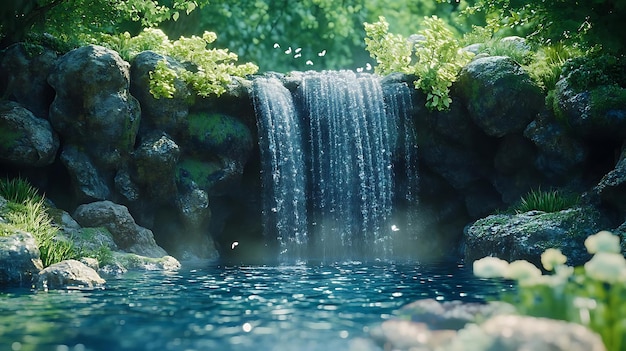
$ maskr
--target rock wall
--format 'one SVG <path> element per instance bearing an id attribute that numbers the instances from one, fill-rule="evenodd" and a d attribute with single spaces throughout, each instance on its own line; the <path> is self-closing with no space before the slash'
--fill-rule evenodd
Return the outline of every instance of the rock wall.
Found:
<path id="1" fill-rule="evenodd" d="M 247 245 L 263 248 L 259 199 L 261 192 L 258 141 L 254 111 L 249 93 L 250 80 L 234 80 L 230 91 L 218 98 L 193 98 L 183 83 L 176 81 L 177 92 L 172 99 L 155 99 L 149 92 L 149 73 L 163 57 L 147 50 L 128 64 L 116 52 L 94 45 L 79 48 L 60 56 L 46 49 L 36 53 L 26 51 L 23 44 L 15 44 L 0 53 L 0 147 L 0 176 L 25 176 L 58 206 L 69 212 L 94 201 L 108 201 L 126 207 L 138 225 L 152 231 L 157 244 L 178 258 L 232 256 L 235 247 L 245 253 Z M 461 250 L 464 226 L 510 205 L 531 189 L 563 188 L 584 195 L 585 203 L 601 211 L 607 225 L 615 229 L 626 219 L 624 156 L 623 147 L 625 103 L 609 110 L 587 108 L 585 94 L 570 90 L 565 76 L 557 86 L 556 103 L 570 123 L 558 120 L 544 102 L 545 96 L 522 68 L 508 57 L 478 57 L 463 69 L 453 89 L 453 101 L 450 111 L 429 111 L 424 108 L 425 96 L 415 91 L 413 117 L 417 126 L 420 178 L 419 208 L 420 230 L 412 235 L 407 250 L 419 257 L 437 258 Z M 297 86 L 297 75 L 283 76 L 286 88 Z M 393 75 L 385 79 L 411 83 L 411 77 Z M 589 116 L 594 111 L 612 118 Z M 180 65 L 167 57 L 169 66 Z"/>

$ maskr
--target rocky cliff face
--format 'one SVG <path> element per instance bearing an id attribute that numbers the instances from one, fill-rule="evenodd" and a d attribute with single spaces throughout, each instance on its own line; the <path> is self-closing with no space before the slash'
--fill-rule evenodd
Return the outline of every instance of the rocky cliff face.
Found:
<path id="1" fill-rule="evenodd" d="M 99 46 L 84 46 L 59 57 L 47 49 L 37 53 L 27 52 L 21 43 L 0 52 L 0 90 L 4 99 L 0 103 L 0 176 L 23 176 L 42 189 L 53 202 L 70 213 L 93 201 L 108 201 L 126 207 L 138 225 L 153 232 L 156 243 L 177 257 L 217 257 L 231 251 L 234 242 L 262 243 L 259 197 L 261 193 L 258 141 L 254 111 L 249 91 L 250 81 L 234 81 L 232 89 L 219 98 L 189 99 L 181 82 L 173 99 L 154 99 L 149 92 L 148 74 L 163 57 L 145 51 L 128 64 L 115 52 Z M 522 68 L 508 57 L 481 57 L 466 65 L 453 88 L 453 103 L 450 111 L 432 112 L 423 108 L 424 96 L 415 91 L 413 116 L 417 130 L 420 178 L 419 208 L 420 228 L 408 250 L 435 257 L 460 250 L 464 226 L 512 204 L 532 188 L 562 188 L 584 195 L 585 204 L 600 210 L 606 229 L 617 229 L 626 218 L 625 192 L 623 119 L 626 102 L 614 102 L 609 110 L 593 107 L 584 92 L 571 91 L 565 76 L 557 86 L 556 102 L 569 124 L 556 118 L 552 110 L 545 107 L 544 96 Z M 298 85 L 297 74 L 281 79 L 288 89 Z M 395 75 L 392 80 L 409 80 Z M 170 59 L 168 65 L 180 64 Z M 125 243 L 132 247 L 133 239 Z"/>

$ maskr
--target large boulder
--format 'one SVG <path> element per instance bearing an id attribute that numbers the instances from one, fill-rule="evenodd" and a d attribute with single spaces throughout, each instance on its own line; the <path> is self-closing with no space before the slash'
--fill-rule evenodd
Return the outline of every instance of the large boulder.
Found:
<path id="1" fill-rule="evenodd" d="M 40 118 L 48 118 L 49 111 L 49 107 L 54 97 L 54 91 L 47 81 L 48 76 L 54 66 L 57 59 L 57 54 L 51 50 L 34 44 L 16 43 L 5 49 L 0 55 L 0 95 L 10 100 L 18 102 L 29 110 L 36 116 Z"/>
<path id="2" fill-rule="evenodd" d="M 555 108 L 558 115 L 577 135 L 593 140 L 605 140 L 620 141 L 626 138 L 626 89 L 617 85 L 598 86 L 588 90 L 579 91 L 572 86 L 566 76 L 557 82 L 555 90 Z"/>
<path id="3" fill-rule="evenodd" d="M 496 137 L 501 137 L 507 134 L 521 132 L 536 115 L 544 105 L 544 97 L 539 87 L 535 84 L 527 73 L 514 61 L 510 58 L 505 56 L 489 56 L 475 59 L 464 67 L 460 73 L 456 86 L 466 105 L 472 119 L 486 134 Z"/>
<path id="4" fill-rule="evenodd" d="M 470 262 L 488 256 L 494 256 L 509 261 L 524 259 L 541 267 L 540 256 L 547 248 L 559 248 L 568 259 L 568 265 L 580 265 L 587 261 L 590 257 L 584 245 L 585 238 L 601 230 L 606 230 L 612 227 L 599 211 L 591 206 L 571 208 L 557 212 L 548 213 L 540 211 L 533 211 L 517 214 L 496 214 L 481 219 L 466 227 L 464 232 L 465 244 L 465 261 Z"/>
<path id="5" fill-rule="evenodd" d="M 173 69 L 182 68 L 182 66 L 175 60 L 152 51 L 143 51 L 133 58 L 130 71 L 131 77 L 130 92 L 140 101 L 142 108 L 142 130 L 156 130 L 163 131 L 174 136 L 178 136 L 179 132 L 185 129 L 186 119 L 188 113 L 190 92 L 185 82 L 178 78 L 174 79 L 174 85 L 176 91 L 171 98 L 155 98 L 150 92 L 150 74 L 156 67 L 158 62 L 165 60 L 167 67 Z"/>
<path id="6" fill-rule="evenodd" d="M 557 179 L 571 178 L 574 172 L 582 166 L 589 153 L 588 149 L 581 141 L 576 138 L 560 123 L 554 119 L 551 115 L 545 114 L 539 114 L 537 118 L 528 125 L 524 132 L 524 136 L 532 141 L 539 151 L 534 161 L 535 167 L 550 179 L 559 178 Z"/>
<path id="7" fill-rule="evenodd" d="M 93 162 L 90 156 L 86 152 L 82 151 L 80 147 L 71 145 L 65 145 L 60 155 L 60 159 L 62 163 L 66 168 L 70 177 L 74 195 L 79 201 L 85 201 L 102 200 L 110 198 L 111 194 L 111 190 L 104 175 Z"/>
<path id="8" fill-rule="evenodd" d="M 607 173 L 600 181 L 587 195 L 587 199 L 591 202 L 604 207 L 614 209 L 620 218 L 624 218 L 626 215 L 626 202 L 623 200 L 626 199 L 626 145 L 621 151 L 620 157 L 614 169 Z"/>
<path id="9" fill-rule="evenodd" d="M 94 288 L 105 284 L 105 280 L 100 277 L 96 271 L 83 263 L 76 260 L 66 260 L 51 265 L 39 272 L 36 284 L 36 287 L 41 290 L 76 288 Z"/>
<path id="10" fill-rule="evenodd" d="M 56 90 L 56 96 L 50 108 L 50 120 L 54 129 L 60 134 L 64 142 L 84 149 L 98 168 L 115 170 L 128 157 L 134 146 L 140 119 L 140 110 L 138 101 L 129 93 L 129 64 L 121 58 L 117 52 L 95 45 L 89 45 L 71 51 L 59 58 L 47 81 Z"/>
<path id="11" fill-rule="evenodd" d="M 35 116 L 28 110 L 17 103 L 8 101 L 0 101 L 0 161 L 4 161 L 19 166 L 28 166 L 37 167 L 51 164 L 55 159 L 57 151 L 59 147 L 59 140 L 48 121 Z"/>
<path id="12" fill-rule="evenodd" d="M 29 233 L 17 231 L 14 234 L 6 236 L 0 236 L 0 286 L 19 286 L 30 287 L 35 277 L 43 267 L 40 257 L 40 253 L 34 237 Z"/>
<path id="13" fill-rule="evenodd" d="M 133 154 L 132 170 L 131 177 L 134 181 L 152 201 L 166 201 L 174 199 L 177 191 L 175 181 L 176 171 L 176 167 L 180 154 L 179 146 L 165 133 L 152 133 L 145 136 L 138 147 Z"/>
<path id="14" fill-rule="evenodd" d="M 80 205 L 75 211 L 73 215 L 77 222 L 84 227 L 104 227 L 108 229 L 119 248 L 140 255 L 150 257 L 161 257 L 168 254 L 156 244 L 152 231 L 136 224 L 133 218 L 126 207 L 109 201 L 98 201 L 87 204 Z"/>

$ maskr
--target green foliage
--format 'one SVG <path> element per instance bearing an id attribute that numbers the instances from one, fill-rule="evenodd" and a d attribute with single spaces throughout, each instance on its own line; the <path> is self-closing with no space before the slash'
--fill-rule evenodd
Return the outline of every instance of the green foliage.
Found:
<path id="1" fill-rule="evenodd" d="M 546 212 L 556 212 L 573 207 L 578 203 L 580 197 L 558 190 L 544 191 L 540 190 L 532 190 L 523 197 L 518 205 L 514 209 L 516 213 L 523 213 L 534 210 Z"/>
<path id="2" fill-rule="evenodd" d="M 427 96 L 426 106 L 430 109 L 444 110 L 449 108 L 451 101 L 449 95 L 450 87 L 455 80 L 461 68 L 470 61 L 473 54 L 461 49 L 459 42 L 455 38 L 453 33 L 440 18 L 434 17 L 424 17 L 423 28 L 417 33 L 425 39 L 415 43 L 411 43 L 400 35 L 388 33 L 388 24 L 383 16 L 374 24 L 365 23 L 366 37 L 365 41 L 366 47 L 370 54 L 377 62 L 376 72 L 380 74 L 388 74 L 394 72 L 401 72 L 419 77 L 414 83 L 416 88 L 422 90 Z"/>
<path id="3" fill-rule="evenodd" d="M 172 57 L 185 66 L 194 68 L 187 69 L 180 67 L 174 69 L 169 66 L 165 60 L 158 62 L 155 68 L 150 74 L 150 91 L 155 98 L 172 98 L 176 90 L 174 83 L 176 79 L 180 78 L 198 95 L 204 97 L 214 95 L 218 96 L 225 92 L 227 87 L 232 81 L 233 76 L 243 77 L 257 72 L 258 67 L 251 63 L 235 65 L 239 57 L 227 49 L 208 48 L 218 37 L 215 33 L 206 31 L 202 36 L 181 37 L 172 43 L 161 29 L 147 28 L 136 36 L 132 36 L 128 33 L 114 36 L 108 35 L 101 35 L 97 40 L 110 48 L 119 52 L 126 60 L 130 61 L 139 53 L 145 50 L 151 50 L 163 55 Z"/>
<path id="4" fill-rule="evenodd" d="M 574 267 L 566 266 L 567 259 L 559 249 L 550 248 L 541 255 L 541 261 L 544 269 L 553 274 L 543 274 L 535 265 L 523 260 L 515 261 L 510 263 L 494 257 L 486 257 L 473 263 L 474 274 L 482 278 L 502 278 L 515 280 L 517 284 L 516 292 L 503 294 L 501 298 L 515 305 L 519 313 L 533 316 L 564 320 L 582 324 L 599 333 L 608 351 L 621 351 L 626 345 L 626 306 L 622 303 L 626 294 L 626 260 L 620 252 L 620 238 L 608 232 L 603 231 L 589 237 L 585 241 L 586 248 L 593 257 L 582 266 Z"/>
<path id="5" fill-rule="evenodd" d="M 609 0 L 582 0 L 574 2 L 566 1 L 480 0 L 465 10 L 466 14 L 480 14 L 485 17 L 488 25 L 497 31 L 504 32 L 516 30 L 515 34 L 528 38 L 538 43 L 545 44 L 567 43 L 573 45 L 581 45 L 587 48 L 599 46 L 606 50 L 614 52 L 620 52 L 626 42 L 626 35 L 623 30 L 623 19 L 626 14 L 626 2 Z"/>
<path id="6" fill-rule="evenodd" d="M 563 66 L 568 60 L 582 55 L 581 51 L 574 47 L 568 46 L 561 44 L 557 44 L 540 47 L 534 54 L 532 60 L 523 67 L 529 74 L 532 79 L 541 87 L 544 92 L 548 92 L 554 89 L 563 72 Z"/>
<path id="7" fill-rule="evenodd" d="M 617 56 L 611 54 L 598 53 L 590 55 L 583 56 L 567 61 L 563 68 L 563 75 L 568 77 L 568 81 L 572 88 L 578 91 L 582 91 L 589 90 L 598 86 L 607 85 L 617 85 L 622 87 L 626 87 L 626 56 L 622 55 Z"/>
<path id="8" fill-rule="evenodd" d="M 6 208 L 6 212 L 1 214 L 8 222 L 1 232 L 5 235 L 10 234 L 13 229 L 21 230 L 29 233 L 33 235 L 40 251 L 40 257 L 44 266 L 48 266 L 66 259 L 77 258 L 77 251 L 71 241 L 59 240 L 57 236 L 58 230 L 52 223 L 52 219 L 48 214 L 44 203 L 45 199 L 37 194 L 37 191 L 26 181 L 20 178 L 16 178 L 11 180 L 5 179 L 0 182 L 0 195 L 9 201 Z"/>

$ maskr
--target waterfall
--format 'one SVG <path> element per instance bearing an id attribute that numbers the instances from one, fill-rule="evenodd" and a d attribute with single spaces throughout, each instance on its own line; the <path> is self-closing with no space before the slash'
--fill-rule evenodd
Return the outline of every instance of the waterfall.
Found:
<path id="1" fill-rule="evenodd" d="M 263 225 L 266 237 L 271 235 L 277 239 L 280 244 L 282 254 L 287 254 L 291 257 L 304 257 L 307 244 L 307 219 L 305 185 L 305 171 L 300 122 L 290 93 L 277 78 L 258 78 L 253 81 L 253 97 L 256 114 L 262 165 L 263 203 Z"/>
<path id="2" fill-rule="evenodd" d="M 411 93 L 406 83 L 393 83 L 383 89 L 379 76 L 368 74 L 356 74 L 350 71 L 303 72 L 299 86 L 291 92 L 276 78 L 257 78 L 253 83 L 253 95 L 260 138 L 264 194 L 265 235 L 276 235 L 282 253 L 291 259 L 310 258 L 328 261 L 356 259 L 387 258 L 392 255 L 393 233 L 399 229 L 395 222 L 394 204 L 399 201 L 408 204 L 417 202 L 417 185 L 415 133 L 410 114 Z"/>

